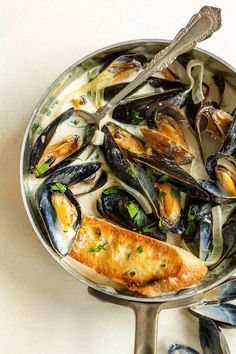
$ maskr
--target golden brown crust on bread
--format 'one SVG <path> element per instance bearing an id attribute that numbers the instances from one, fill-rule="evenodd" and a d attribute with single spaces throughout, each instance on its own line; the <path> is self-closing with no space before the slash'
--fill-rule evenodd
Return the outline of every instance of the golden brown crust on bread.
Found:
<path id="1" fill-rule="evenodd" d="M 144 295 L 152 296 L 185 288 L 194 284 L 204 276 L 207 270 L 200 260 L 190 253 L 179 248 L 137 233 L 121 228 L 102 219 L 98 219 L 91 216 L 85 215 L 83 218 L 82 226 L 78 233 L 76 242 L 69 255 L 78 261 L 92 268 L 101 274 L 105 275 L 109 278 L 125 285 L 131 290 L 135 290 Z"/>

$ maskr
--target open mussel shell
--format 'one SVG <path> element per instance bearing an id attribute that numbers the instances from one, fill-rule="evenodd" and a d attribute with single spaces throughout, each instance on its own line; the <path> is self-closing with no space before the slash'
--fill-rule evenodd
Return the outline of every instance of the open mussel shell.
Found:
<path id="1" fill-rule="evenodd" d="M 220 151 L 221 152 L 225 154 L 236 156 L 236 112 L 234 112 L 232 121 L 227 132 L 225 139 Z"/>
<path id="2" fill-rule="evenodd" d="M 218 326 L 211 320 L 205 317 L 201 317 L 199 321 L 199 334 L 201 346 L 204 354 L 230 354 L 230 350 L 227 342 L 222 332 Z"/>
<path id="3" fill-rule="evenodd" d="M 230 304 L 215 304 L 213 305 L 195 306 L 190 308 L 190 312 L 198 317 L 203 316 L 216 322 L 219 326 L 229 328 L 235 328 L 236 326 L 236 305 Z"/>
<path id="4" fill-rule="evenodd" d="M 179 95 L 184 90 L 181 88 L 175 88 L 177 89 L 168 90 L 162 93 L 155 93 L 143 96 L 136 98 L 128 98 L 124 100 L 114 108 L 112 115 L 112 118 L 119 121 L 127 124 L 131 124 L 138 125 L 144 122 L 146 115 L 146 113 L 151 104 L 158 102 L 167 100 L 175 103 L 176 105 L 179 99 Z"/>
<path id="5" fill-rule="evenodd" d="M 213 101 L 208 101 L 203 104 L 196 117 L 196 131 L 199 139 L 202 155 L 206 159 L 210 155 L 218 151 L 221 147 L 226 137 L 227 132 L 231 124 L 233 117 L 228 113 L 221 109 L 217 103 Z M 214 146 L 210 141 L 214 142 Z M 218 147 L 216 142 L 218 139 Z M 203 134 L 205 136 L 203 139 Z"/>
<path id="6" fill-rule="evenodd" d="M 102 187 L 106 183 L 108 179 L 107 172 L 101 169 L 101 162 L 92 162 L 90 163 L 86 163 L 62 168 L 56 171 L 49 176 L 43 183 L 54 183 L 58 182 L 68 186 L 75 196 L 81 195 L 83 194 L 90 193 Z"/>
<path id="7" fill-rule="evenodd" d="M 162 241 L 166 241 L 166 235 L 160 231 L 159 226 L 159 220 L 152 214 L 146 214 L 137 200 L 127 192 L 121 189 L 117 186 L 109 187 L 102 192 L 100 202 L 99 200 L 97 204 L 97 208 L 101 216 L 112 222 L 136 232 L 153 237 Z"/>
<path id="8" fill-rule="evenodd" d="M 58 126 L 66 120 L 70 118 L 74 111 L 74 109 L 72 108 L 63 113 L 45 128 L 36 141 L 34 145 L 31 153 L 30 162 L 30 171 L 36 175 L 36 177 L 43 177 L 47 176 L 59 168 L 69 164 L 83 152 L 87 147 L 90 143 L 95 132 L 96 128 L 96 124 L 88 124 L 86 127 L 82 138 L 76 134 L 72 136 L 67 137 L 63 140 L 51 146 L 50 147 L 50 142 Z M 38 170 L 40 166 L 46 167 L 44 171 Z"/>
<path id="9" fill-rule="evenodd" d="M 168 354 L 199 354 L 199 352 L 198 352 L 192 348 L 189 347 L 184 345 L 178 344 L 173 344 L 168 350 Z"/>
<path id="10" fill-rule="evenodd" d="M 223 303 L 234 300 L 236 299 L 236 278 L 227 281 L 223 283 L 211 290 L 206 292 L 204 296 L 204 303 L 209 304 L 219 303 Z"/>
<path id="11" fill-rule="evenodd" d="M 206 169 L 212 181 L 203 180 L 205 181 L 200 182 L 204 189 L 208 190 L 209 192 L 215 196 L 215 200 L 221 202 L 232 202 L 236 201 L 236 160 L 234 157 L 227 154 L 220 153 L 216 153 L 208 157 L 206 164 Z"/>
<path id="12" fill-rule="evenodd" d="M 194 157 L 189 150 L 187 144 L 182 124 L 188 122 L 186 117 L 180 109 L 175 105 L 169 102 L 158 102 L 151 105 L 147 111 L 146 120 L 149 128 L 141 128 L 141 131 L 147 140 L 147 142 L 153 149 L 160 158 L 164 157 L 174 161 L 180 165 L 182 165 L 190 163 Z"/>
<path id="13" fill-rule="evenodd" d="M 149 166 L 153 169 L 155 174 L 161 178 L 164 175 L 167 181 L 176 186 L 180 192 L 181 191 L 187 193 L 196 199 L 200 199 L 208 202 L 211 198 L 207 191 L 205 191 L 197 181 L 189 174 L 179 166 L 172 161 L 164 158 L 160 160 L 155 159 L 151 156 L 143 155 L 134 156 L 135 160 L 141 163 Z"/>
<path id="14" fill-rule="evenodd" d="M 70 190 L 65 186 L 61 184 L 45 184 L 43 183 L 36 192 L 36 199 L 39 211 L 42 217 L 44 223 L 51 243 L 56 252 L 62 257 L 67 255 L 73 246 L 76 239 L 77 232 L 81 224 L 81 210 L 78 202 Z"/>
<path id="15" fill-rule="evenodd" d="M 183 89 L 187 89 L 187 85 L 181 81 L 179 80 L 169 80 L 161 78 L 155 77 L 150 77 L 150 78 L 146 80 L 133 91 L 131 92 L 129 96 L 133 95 L 134 93 L 144 86 L 149 84 L 152 87 L 159 90 L 169 90 L 183 88 Z M 109 86 L 104 89 L 104 99 L 108 101 L 111 99 L 119 92 L 129 84 L 129 82 L 122 82 L 124 83 L 119 83 L 115 85 Z"/>

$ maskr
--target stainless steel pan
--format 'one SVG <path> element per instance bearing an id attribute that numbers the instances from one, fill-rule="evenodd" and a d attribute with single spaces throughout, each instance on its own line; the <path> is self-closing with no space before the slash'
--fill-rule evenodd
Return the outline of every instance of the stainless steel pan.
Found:
<path id="1" fill-rule="evenodd" d="M 33 194 L 30 188 L 28 169 L 31 148 L 30 127 L 42 110 L 48 107 L 51 102 L 51 97 L 57 96 L 62 90 L 85 70 L 92 69 L 94 66 L 103 62 L 105 58 L 112 54 L 129 51 L 144 52 L 154 54 L 163 49 L 169 42 L 165 40 L 155 40 L 146 39 L 142 40 L 134 40 L 120 43 L 103 48 L 93 53 L 78 61 L 71 66 L 54 81 L 41 98 L 33 112 L 26 130 L 22 146 L 20 168 L 21 187 L 23 200 L 27 214 L 34 230 L 40 241 L 50 254 L 64 269 L 81 282 L 88 286 L 90 294 L 107 301 L 130 307 L 135 311 L 136 325 L 135 354 L 142 354 L 156 353 L 156 340 L 157 320 L 159 312 L 163 309 L 185 306 L 201 301 L 204 297 L 204 293 L 223 282 L 231 276 L 235 269 L 235 265 L 231 263 L 224 269 L 216 268 L 214 276 L 209 272 L 208 276 L 200 283 L 196 286 L 182 291 L 176 294 L 172 294 L 151 298 L 139 297 L 131 293 L 118 288 L 114 289 L 115 285 L 111 287 L 104 286 L 104 281 L 99 277 L 97 277 L 81 268 L 76 268 L 64 258 L 60 258 L 56 252 L 52 249 L 46 237 L 46 233 L 37 210 Z M 229 94 L 225 100 L 226 104 L 230 107 L 236 102 L 231 102 L 236 93 L 236 72 L 233 67 L 219 58 L 205 51 L 196 49 L 189 52 L 190 56 L 204 61 L 205 67 L 213 73 L 223 73 L 226 79 Z"/>

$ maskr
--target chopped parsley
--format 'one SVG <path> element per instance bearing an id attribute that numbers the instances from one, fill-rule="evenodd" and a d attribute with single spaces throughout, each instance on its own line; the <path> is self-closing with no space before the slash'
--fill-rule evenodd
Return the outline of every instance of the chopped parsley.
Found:
<path id="1" fill-rule="evenodd" d="M 177 198 L 178 196 L 178 192 L 174 190 L 171 190 L 170 195 L 172 198 Z"/>
<path id="2" fill-rule="evenodd" d="M 91 133 L 91 126 L 88 126 L 86 132 L 85 133 L 85 137 L 89 137 Z"/>
<path id="3" fill-rule="evenodd" d="M 51 111 L 49 107 L 45 107 L 43 110 L 43 114 L 47 114 L 45 115 L 50 116 L 52 112 Z"/>
<path id="4" fill-rule="evenodd" d="M 154 221 L 154 222 L 147 225 L 143 228 L 143 232 L 147 233 L 151 232 L 150 233 L 154 231 L 155 230 L 157 225 L 157 221 Z"/>
<path id="5" fill-rule="evenodd" d="M 35 134 L 37 132 L 39 135 L 43 130 L 43 129 L 39 123 L 34 122 L 31 128 L 32 135 L 33 134 Z"/>
<path id="6" fill-rule="evenodd" d="M 102 244 L 99 244 L 94 247 L 90 248 L 89 251 L 90 252 L 98 253 L 99 252 L 103 250 L 106 250 L 105 245 L 106 247 L 106 243 Z"/>
<path id="7" fill-rule="evenodd" d="M 196 217 L 196 215 L 191 213 L 192 208 L 190 207 L 188 211 L 188 213 L 187 218 L 189 222 L 192 221 L 194 221 Z"/>
<path id="8" fill-rule="evenodd" d="M 84 105 L 88 102 L 87 101 L 85 96 L 81 96 L 80 99 L 80 105 Z"/>
<path id="9" fill-rule="evenodd" d="M 50 187 L 50 191 L 52 192 L 55 191 L 61 191 L 59 192 L 64 193 L 66 191 L 66 187 L 62 184 L 58 182 L 55 183 L 55 184 Z"/>
<path id="10" fill-rule="evenodd" d="M 147 178 L 151 179 L 153 175 L 154 171 L 154 170 L 151 166 L 147 166 L 146 169 L 145 173 Z"/>
<path id="11" fill-rule="evenodd" d="M 115 193 L 119 191 L 119 187 L 115 186 L 107 188 L 102 192 L 104 195 L 109 195 Z"/>
<path id="12" fill-rule="evenodd" d="M 135 169 L 134 169 L 131 165 L 127 167 L 126 170 L 126 171 L 131 177 L 136 178 L 137 178 L 137 174 Z"/>
<path id="13" fill-rule="evenodd" d="M 137 247 L 137 251 L 140 253 L 144 252 L 143 251 L 143 249 L 141 245 Z"/>
<path id="14" fill-rule="evenodd" d="M 167 182 L 167 181 L 169 177 L 168 175 L 161 175 L 163 176 L 158 179 L 158 183 Z"/>
<path id="15" fill-rule="evenodd" d="M 136 124 L 138 125 L 144 121 L 144 117 L 141 116 L 140 113 L 135 111 L 135 112 L 132 113 L 131 120 L 132 124 Z"/>
<path id="16" fill-rule="evenodd" d="M 79 120 L 76 120 L 76 118 L 73 122 L 71 119 L 70 123 L 75 126 L 77 126 L 79 124 Z"/>
<path id="17" fill-rule="evenodd" d="M 188 225 L 186 229 L 186 235 L 188 236 L 195 232 L 196 228 L 196 223 L 195 225 L 194 221 L 189 221 Z"/>
<path id="18" fill-rule="evenodd" d="M 141 208 L 140 210 L 139 204 L 138 206 L 135 202 L 130 202 L 127 208 L 128 211 L 130 216 L 133 220 L 138 226 L 142 226 L 144 217 L 144 212 Z"/>
<path id="19" fill-rule="evenodd" d="M 166 233 L 168 232 L 168 230 L 163 224 L 162 220 L 160 218 L 158 225 L 161 232 Z"/>
<path id="20" fill-rule="evenodd" d="M 201 210 L 209 209 L 212 208 L 212 204 L 213 203 L 209 202 L 205 204 L 201 207 Z"/>
<path id="21" fill-rule="evenodd" d="M 49 168 L 50 167 L 49 164 L 45 163 L 46 164 L 38 164 L 35 166 L 37 171 L 40 175 L 46 172 Z"/>

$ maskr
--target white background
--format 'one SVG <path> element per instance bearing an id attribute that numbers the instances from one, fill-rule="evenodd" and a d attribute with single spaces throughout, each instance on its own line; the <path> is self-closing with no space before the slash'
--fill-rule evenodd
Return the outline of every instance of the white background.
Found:
<path id="1" fill-rule="evenodd" d="M 211 4 L 222 8 L 223 28 L 199 46 L 210 51 L 236 66 L 235 38 L 236 34 L 236 8 L 235 1 L 215 1 L 183 0 L 179 1 L 135 0 L 66 0 L 41 1 L 31 0 L 0 0 L 0 104 L 1 128 L 0 133 L 1 179 L 0 228 L 1 232 L 0 249 L 0 354 L 129 354 L 133 352 L 134 329 L 134 316 L 129 309 L 109 304 L 102 304 L 88 295 L 86 287 L 78 282 L 60 268 L 44 249 L 35 235 L 26 216 L 21 199 L 19 183 L 19 161 L 21 142 L 31 113 L 39 98 L 52 81 L 71 64 L 92 51 L 119 41 L 142 38 L 160 38 L 171 39 L 181 27 L 185 25 L 192 14 L 198 11 L 204 4 Z M 159 337 L 159 354 L 165 354 L 169 346 L 175 342 L 187 343 L 200 351 L 198 336 L 198 321 L 184 309 L 164 311 L 161 315 Z M 224 331 L 230 345 L 232 353 L 236 353 L 235 330 Z"/>

